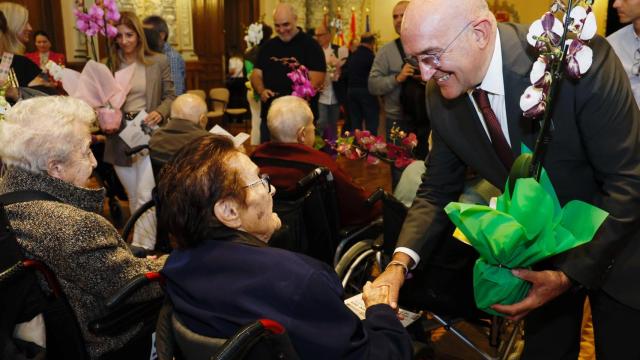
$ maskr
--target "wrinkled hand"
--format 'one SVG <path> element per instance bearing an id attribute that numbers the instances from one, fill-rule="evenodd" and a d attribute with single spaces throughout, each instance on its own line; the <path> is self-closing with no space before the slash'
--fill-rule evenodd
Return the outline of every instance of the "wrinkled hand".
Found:
<path id="1" fill-rule="evenodd" d="M 159 124 L 162 120 L 162 116 L 159 112 L 155 111 L 151 111 L 145 118 L 143 122 L 150 126 L 154 126 Z"/>
<path id="2" fill-rule="evenodd" d="M 265 102 L 270 98 L 274 96 L 275 96 L 275 94 L 272 90 L 268 89 L 264 89 L 260 94 L 260 98 L 262 102 Z"/>
<path id="3" fill-rule="evenodd" d="M 363 289 L 363 300 L 367 309 L 371 306 L 379 304 L 389 304 L 389 286 L 384 285 L 380 286 L 373 286 L 371 282 L 367 281 Z"/>
<path id="4" fill-rule="evenodd" d="M 398 310 L 398 303 L 399 291 L 404 282 L 405 278 L 404 269 L 399 266 L 390 266 L 381 274 L 375 280 L 372 286 L 377 287 L 388 286 L 389 304 L 394 310 Z"/>
<path id="5" fill-rule="evenodd" d="M 415 71 L 415 68 L 411 65 L 407 63 L 405 63 L 400 73 L 396 76 L 396 80 L 400 83 L 401 83 L 405 82 L 407 78 L 413 76 Z"/>
<path id="6" fill-rule="evenodd" d="M 525 317 L 531 311 L 543 305 L 568 290 L 571 286 L 571 282 L 567 276 L 561 271 L 534 271 L 523 269 L 512 270 L 513 275 L 533 284 L 527 296 L 521 301 L 511 305 L 502 305 L 498 304 L 491 306 L 492 309 L 503 314 L 507 315 L 509 320 L 519 320 Z"/>

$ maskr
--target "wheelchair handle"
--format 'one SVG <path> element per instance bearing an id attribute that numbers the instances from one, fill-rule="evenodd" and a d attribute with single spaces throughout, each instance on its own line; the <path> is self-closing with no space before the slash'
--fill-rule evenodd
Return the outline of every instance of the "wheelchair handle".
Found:
<path id="1" fill-rule="evenodd" d="M 223 344 L 220 351 L 213 356 L 212 359 L 230 359 L 243 358 L 247 351 L 262 338 L 270 334 L 275 334 L 279 335 L 284 333 L 285 331 L 284 327 L 276 321 L 267 319 L 260 319 L 242 328 L 232 337 Z"/>
<path id="2" fill-rule="evenodd" d="M 297 182 L 297 186 L 302 188 L 306 187 L 317 179 L 324 175 L 326 175 L 329 171 L 329 169 L 325 167 L 320 167 L 316 168 Z"/>
<path id="3" fill-rule="evenodd" d="M 34 269 L 42 274 L 46 281 L 48 286 L 53 293 L 55 297 L 61 297 L 63 294 L 60 285 L 55 276 L 45 264 L 37 260 L 31 259 L 26 259 L 16 263 L 1 273 L 0 274 L 0 284 L 10 280 L 22 274 L 25 270 Z"/>
<path id="4" fill-rule="evenodd" d="M 149 149 L 149 145 L 147 144 L 143 144 L 145 145 L 139 145 L 130 149 L 126 151 L 125 152 L 126 155 L 129 156 L 136 154 L 142 151 L 142 150 Z"/>
<path id="5" fill-rule="evenodd" d="M 155 282 L 162 282 L 165 280 L 159 272 L 147 272 L 147 273 L 139 275 L 135 277 L 124 286 L 120 289 L 106 301 L 105 305 L 108 310 L 112 310 L 117 307 L 121 304 L 127 299 L 136 291 L 146 285 Z"/>
<path id="6" fill-rule="evenodd" d="M 379 187 L 367 198 L 366 203 L 368 206 L 372 206 L 378 201 L 382 199 L 385 193 L 384 189 L 380 187 Z"/>
<path id="7" fill-rule="evenodd" d="M 25 268 L 22 261 L 19 261 L 13 265 L 5 270 L 1 273 L 0 274 L 0 284 L 3 284 L 11 280 L 22 273 L 25 269 Z"/>

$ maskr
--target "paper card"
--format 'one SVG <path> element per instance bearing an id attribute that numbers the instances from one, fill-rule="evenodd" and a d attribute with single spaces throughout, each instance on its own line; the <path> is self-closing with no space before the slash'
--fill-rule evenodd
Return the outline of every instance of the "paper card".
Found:
<path id="1" fill-rule="evenodd" d="M 242 144 L 251 136 L 243 132 L 238 133 L 235 137 L 233 136 L 226 130 L 220 126 L 219 125 L 215 125 L 209 132 L 216 135 L 226 136 L 232 139 L 233 142 L 235 147 L 238 147 L 242 145 Z"/>
<path id="2" fill-rule="evenodd" d="M 345 305 L 353 312 L 362 320 L 366 319 L 365 318 L 366 308 L 362 296 L 362 292 L 344 301 Z M 403 309 L 399 309 L 398 313 L 402 315 L 404 319 L 400 321 L 404 327 L 408 326 L 412 323 L 419 319 L 423 315 L 420 313 L 414 313 Z"/>
<path id="3" fill-rule="evenodd" d="M 145 124 L 143 120 L 147 115 L 147 111 L 140 111 L 134 119 L 130 121 L 122 120 L 126 122 L 126 127 L 121 131 L 119 135 L 123 140 L 129 147 L 133 148 L 137 146 L 144 145 L 148 144 L 150 139 L 151 134 L 157 127 L 157 125 L 151 127 Z"/>

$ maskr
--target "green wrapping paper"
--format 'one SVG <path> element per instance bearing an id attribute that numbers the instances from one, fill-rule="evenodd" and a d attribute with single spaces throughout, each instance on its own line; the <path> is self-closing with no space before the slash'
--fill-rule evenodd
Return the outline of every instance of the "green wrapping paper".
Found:
<path id="1" fill-rule="evenodd" d="M 478 308 L 490 314 L 501 315 L 489 307 L 495 304 L 510 304 L 517 303 L 525 297 L 531 284 L 511 274 L 511 269 L 520 268 L 528 268 L 540 261 L 590 241 L 607 216 L 607 212 L 584 202 L 575 200 L 568 203 L 562 209 L 547 174 L 543 170 L 540 183 L 531 178 L 522 178 L 517 180 L 511 197 L 507 191 L 497 199 L 496 210 L 486 206 L 452 202 L 445 207 L 445 211 L 451 220 L 467 238 L 469 242 L 479 253 L 479 258 L 475 263 L 473 276 L 475 301 Z"/>

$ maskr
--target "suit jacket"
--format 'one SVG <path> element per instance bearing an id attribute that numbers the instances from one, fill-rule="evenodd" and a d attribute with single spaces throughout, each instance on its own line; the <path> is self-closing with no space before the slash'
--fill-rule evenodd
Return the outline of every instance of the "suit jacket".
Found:
<path id="1" fill-rule="evenodd" d="M 171 102 L 176 98 L 170 68 L 166 56 L 161 54 L 155 54 L 146 58 L 151 63 L 145 67 L 146 77 L 146 109 L 147 113 L 154 111 L 159 112 L 163 118 L 161 125 L 165 123 L 170 113 Z M 131 157 L 126 155 L 126 151 L 130 149 L 122 139 L 116 134 L 108 136 L 105 144 L 104 159 L 105 162 L 120 166 L 131 166 Z M 126 126 L 126 120 L 123 118 L 120 129 L 121 132 Z"/>
<path id="2" fill-rule="evenodd" d="M 555 101 L 553 138 L 543 164 L 555 188 L 561 204 L 576 199 L 587 202 L 606 210 L 610 214 L 592 241 L 558 256 L 544 266 L 561 270 L 572 279 L 589 288 L 602 289 L 620 302 L 640 309 L 640 292 L 631 286 L 640 276 L 640 196 L 640 114 L 633 98 L 628 80 L 618 59 L 606 41 L 600 37 L 595 37 L 590 44 L 594 53 L 593 66 L 579 81 L 563 80 Z M 503 189 L 508 175 L 494 151 L 467 94 L 452 100 L 444 99 L 433 81 L 427 87 L 427 107 L 433 128 L 433 149 L 428 158 L 426 171 L 415 201 L 403 226 L 398 245 L 414 249 L 426 259 L 439 245 L 439 239 L 448 239 L 447 232 L 453 228 L 442 208 L 451 201 L 456 201 L 463 188 L 465 166 L 469 166 L 498 188 Z M 519 97 L 530 84 L 529 73 L 535 57 L 526 41 L 527 28 L 513 24 L 500 24 L 498 28 L 501 36 L 504 80 L 509 133 L 514 154 L 519 155 L 521 142 L 533 149 L 539 126 L 537 122 L 524 118 L 519 107 Z"/>
<path id="3" fill-rule="evenodd" d="M 244 232 L 236 232 L 224 237 L 210 238 L 194 248 L 173 250 L 162 272 L 167 279 L 167 292 L 173 303 L 176 316 L 190 329 L 205 336 L 227 338 L 233 335 L 239 328 L 260 318 L 266 318 L 278 321 L 285 327 L 297 352 L 301 359 L 410 359 L 412 350 L 410 338 L 387 304 L 378 304 L 367 309 L 366 320 L 361 321 L 343 303 L 343 289 L 333 269 L 318 261 L 300 254 L 269 247 Z"/>

